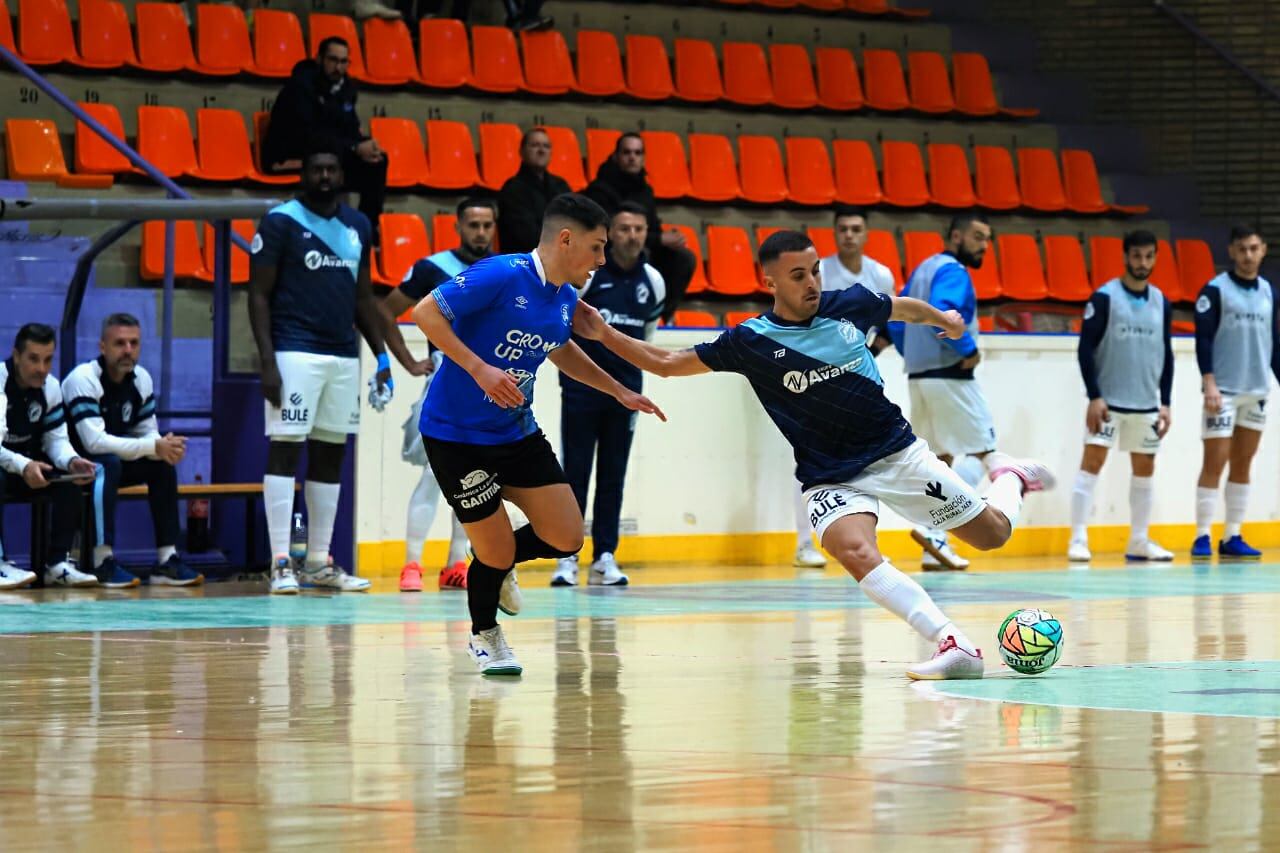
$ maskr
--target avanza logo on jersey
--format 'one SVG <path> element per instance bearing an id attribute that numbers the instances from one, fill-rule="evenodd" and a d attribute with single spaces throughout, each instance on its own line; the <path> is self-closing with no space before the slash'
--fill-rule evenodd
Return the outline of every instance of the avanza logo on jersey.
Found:
<path id="1" fill-rule="evenodd" d="M 354 274 L 358 272 L 359 259 L 348 260 L 331 255 L 323 254 L 316 250 L 310 250 L 305 255 L 303 261 L 307 269 L 312 271 L 324 268 L 339 268 L 346 269 Z"/>
<path id="2" fill-rule="evenodd" d="M 802 393 L 820 383 L 847 373 L 855 371 L 862 362 L 862 356 L 850 362 L 840 366 L 829 365 L 805 371 L 789 371 L 783 375 L 782 381 L 785 388 L 793 393 Z"/>

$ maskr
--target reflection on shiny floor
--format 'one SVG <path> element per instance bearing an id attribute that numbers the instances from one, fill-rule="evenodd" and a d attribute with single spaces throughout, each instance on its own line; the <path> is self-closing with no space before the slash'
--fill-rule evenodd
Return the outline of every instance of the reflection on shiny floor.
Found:
<path id="1" fill-rule="evenodd" d="M 504 623 L 527 672 L 520 681 L 481 680 L 464 654 L 466 602 L 457 594 L 267 597 L 250 584 L 121 593 L 23 592 L 0 597 L 0 796 L 0 849 L 17 850 L 662 850 L 1114 850 L 1280 849 L 1280 565 L 1071 570 L 1022 562 L 984 564 L 987 573 L 919 577 L 970 634 L 992 639 L 1000 618 L 1017 606 L 1041 606 L 1063 619 L 1067 646 L 1061 664 L 1041 678 L 1013 677 L 988 649 L 988 680 L 914 687 L 901 675 L 906 664 L 929 654 L 906 627 L 867 603 L 836 571 L 796 576 L 788 570 L 636 570 L 630 590 L 545 590 L 546 574 L 525 572 L 526 611 Z"/>

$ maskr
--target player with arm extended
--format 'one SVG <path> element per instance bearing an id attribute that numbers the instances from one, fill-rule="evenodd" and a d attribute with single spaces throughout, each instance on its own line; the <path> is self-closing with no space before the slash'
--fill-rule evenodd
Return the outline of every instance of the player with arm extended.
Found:
<path id="1" fill-rule="evenodd" d="M 577 291 L 604 262 L 607 217 L 603 208 L 585 196 L 569 193 L 555 197 L 545 209 L 539 246 L 530 254 L 499 255 L 482 261 L 434 290 L 414 310 L 414 320 L 444 356 L 422 407 L 421 429 L 429 463 L 446 498 L 465 527 L 475 553 L 466 580 L 472 627 L 469 651 L 482 675 L 519 675 L 522 670 L 496 620 L 497 609 L 518 613 L 520 600 L 514 565 L 535 558 L 563 558 L 576 554 L 583 544 L 583 518 L 556 455 L 535 421 L 531 410 L 535 372 L 548 359 L 569 376 L 610 396 L 630 410 L 662 414 L 647 398 L 626 388 L 597 366 L 570 339 Z M 517 505 L 530 522 L 514 531 L 503 500 Z"/>
<path id="2" fill-rule="evenodd" d="M 944 329 L 939 334 L 956 340 L 965 332 L 965 323 L 956 310 L 943 312 L 922 301 L 877 294 L 861 287 L 823 293 L 817 253 L 807 235 L 783 230 L 767 238 L 758 251 L 766 285 L 774 294 L 774 310 L 726 331 L 717 340 L 675 353 L 617 333 L 590 306 L 579 305 L 574 332 L 601 341 L 607 349 L 643 369 L 661 376 L 686 376 L 718 371 L 738 373 L 747 378 L 763 407 L 795 451 L 796 476 L 803 483 L 811 521 L 824 548 L 842 564 L 871 599 L 904 620 L 938 648 L 933 658 L 907 670 L 912 679 L 980 678 L 984 673 L 981 652 L 939 609 L 922 587 L 883 558 L 876 544 L 877 517 L 881 500 L 911 522 L 948 529 L 979 550 L 997 549 L 1009 540 L 1026 492 L 1051 488 L 1054 478 L 1041 463 L 1001 456 L 991 470 L 992 485 L 985 500 L 913 434 L 900 409 L 885 397 L 880 373 L 866 343 L 867 330 L 892 320 Z"/>

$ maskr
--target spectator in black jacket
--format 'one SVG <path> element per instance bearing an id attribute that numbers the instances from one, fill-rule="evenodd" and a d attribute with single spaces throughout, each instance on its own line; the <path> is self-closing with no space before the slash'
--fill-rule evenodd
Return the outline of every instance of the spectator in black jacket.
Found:
<path id="1" fill-rule="evenodd" d="M 572 191 L 564 179 L 547 171 L 551 155 L 551 139 L 544 129 L 536 127 L 527 131 L 522 138 L 520 151 L 521 165 L 518 173 L 504 183 L 498 196 L 499 216 L 499 248 L 504 253 L 529 252 L 538 245 L 541 232 L 543 211 L 553 197 Z"/>
<path id="2" fill-rule="evenodd" d="M 645 210 L 648 223 L 647 249 L 650 264 L 660 272 L 666 284 L 666 298 L 663 316 L 667 321 L 673 316 L 695 270 L 696 258 L 679 232 L 662 230 L 655 197 L 645 172 L 645 152 L 643 138 L 637 133 L 625 133 L 617 141 L 614 153 L 600 167 L 596 177 L 585 190 L 586 194 L 602 206 L 611 216 L 627 201 L 637 204 Z"/>
<path id="3" fill-rule="evenodd" d="M 383 210 L 388 160 L 376 141 L 364 134 L 355 108 L 357 89 L 348 76 L 349 50 L 347 42 L 339 37 L 328 37 L 320 43 L 316 60 L 300 60 L 275 100 L 262 152 L 263 166 L 269 174 L 301 170 L 302 154 L 309 140 L 319 137 L 331 138 L 343 153 L 344 187 L 360 194 L 359 210 L 369 218 L 377 241 L 379 217 Z"/>

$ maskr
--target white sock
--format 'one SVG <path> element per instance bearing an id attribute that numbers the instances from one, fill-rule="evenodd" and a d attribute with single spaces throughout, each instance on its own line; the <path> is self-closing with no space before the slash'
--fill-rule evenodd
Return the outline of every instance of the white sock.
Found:
<path id="1" fill-rule="evenodd" d="M 466 530 L 455 514 L 451 513 L 451 532 L 448 556 L 448 562 L 450 566 L 459 562 L 468 562 L 467 550 L 469 543 Z"/>
<path id="2" fill-rule="evenodd" d="M 952 635 L 959 646 L 972 653 L 976 651 L 972 643 L 942 612 L 919 584 L 885 560 L 863 578 L 859 585 L 867 597 L 905 621 L 924 638 L 932 642 L 939 642 L 944 636 Z"/>
<path id="3" fill-rule="evenodd" d="M 1198 486 L 1196 490 L 1196 538 L 1210 535 L 1212 522 L 1217 504 L 1218 490 L 1215 486 L 1207 488 Z"/>
<path id="4" fill-rule="evenodd" d="M 796 546 L 798 550 L 812 545 L 812 531 L 808 517 L 807 502 L 804 498 L 802 487 L 796 482 L 794 492 L 794 516 L 797 535 Z"/>
<path id="5" fill-rule="evenodd" d="M 987 476 L 987 468 L 982 460 L 972 455 L 967 455 L 956 458 L 953 462 L 952 468 L 963 480 L 971 486 L 976 488 Z M 995 454 L 988 454 L 987 459 Z"/>
<path id="6" fill-rule="evenodd" d="M 94 568 L 100 567 L 106 558 L 113 556 L 113 548 L 109 545 L 94 546 L 93 553 Z"/>
<path id="7" fill-rule="evenodd" d="M 171 557 L 176 554 L 176 546 L 164 546 L 157 548 L 157 552 L 158 564 L 163 565 Z"/>
<path id="8" fill-rule="evenodd" d="M 1071 499 L 1071 541 L 1087 541 L 1087 525 L 1092 507 L 1094 493 L 1098 479 L 1098 475 L 1082 470 L 1078 470 L 1074 484 Z"/>
<path id="9" fill-rule="evenodd" d="M 1131 531 L 1130 538 L 1132 542 L 1139 543 L 1146 542 L 1149 538 L 1149 529 L 1154 499 L 1154 477 L 1140 477 L 1135 475 L 1131 478 L 1129 496 L 1131 519 Z"/>
<path id="10" fill-rule="evenodd" d="M 1016 526 L 1022 506 L 1024 485 L 1020 477 L 1011 472 L 1007 472 L 997 477 L 993 482 L 986 496 L 986 503 L 1005 515 L 1010 524 L 1011 528 Z"/>
<path id="11" fill-rule="evenodd" d="M 1243 521 L 1245 516 L 1250 488 L 1250 483 L 1236 483 L 1228 481 L 1225 487 L 1224 494 L 1226 511 L 1225 516 L 1225 539 L 1241 535 Z"/>
<path id="12" fill-rule="evenodd" d="M 264 503 L 269 541 L 273 559 L 288 554 L 294 501 L 295 478 L 277 475 L 265 475 L 264 480 Z"/>
<path id="13" fill-rule="evenodd" d="M 420 561 L 428 532 L 434 520 L 441 491 L 430 468 L 424 467 L 420 478 L 409 500 L 406 529 L 406 563 Z"/>
<path id="14" fill-rule="evenodd" d="M 319 482 L 307 480 L 304 485 L 304 492 L 308 516 L 308 539 L 306 567 L 310 569 L 319 568 L 327 565 L 340 492 L 340 484 Z"/>

